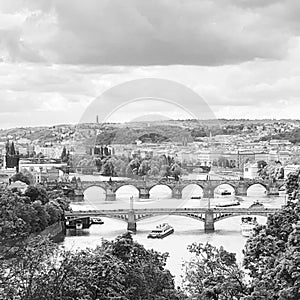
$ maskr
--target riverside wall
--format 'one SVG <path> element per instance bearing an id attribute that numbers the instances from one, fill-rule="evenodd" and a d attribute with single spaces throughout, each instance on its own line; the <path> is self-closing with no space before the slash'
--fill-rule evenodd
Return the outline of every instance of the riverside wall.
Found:
<path id="1" fill-rule="evenodd" d="M 31 234 L 30 237 L 32 238 L 38 236 L 50 236 L 50 238 L 53 238 L 60 234 L 64 232 L 65 228 L 64 223 L 63 221 L 59 221 L 47 227 L 42 231 L 38 233 Z"/>

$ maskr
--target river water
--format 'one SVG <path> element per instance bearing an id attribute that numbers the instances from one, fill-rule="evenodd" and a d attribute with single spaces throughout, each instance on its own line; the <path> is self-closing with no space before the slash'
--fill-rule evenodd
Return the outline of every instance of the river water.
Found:
<path id="1" fill-rule="evenodd" d="M 169 252 L 169 257 L 167 263 L 167 267 L 175 277 L 176 284 L 180 285 L 182 280 L 183 270 L 182 266 L 183 262 L 188 260 L 191 256 L 187 249 L 188 245 L 197 242 L 205 243 L 208 242 L 216 246 L 224 246 L 225 249 L 236 254 L 238 262 L 242 263 L 242 252 L 247 238 L 242 236 L 240 230 L 240 224 L 241 216 L 229 218 L 215 223 L 215 231 L 212 233 L 204 233 L 204 223 L 190 218 L 179 216 L 157 216 L 137 222 L 137 233 L 132 237 L 138 242 L 142 244 L 147 248 L 156 250 L 160 252 Z M 216 190 L 213 199 L 191 199 L 191 196 L 202 196 L 202 189 L 194 185 L 190 185 L 183 190 L 183 199 L 171 199 L 171 192 L 168 187 L 160 185 L 153 188 L 150 192 L 150 199 L 144 200 L 138 199 L 138 192 L 133 186 L 124 186 L 117 191 L 117 197 L 116 201 L 106 202 L 104 191 L 96 187 L 89 188 L 85 193 L 85 198 L 83 202 L 73 202 L 71 206 L 73 210 L 114 209 L 129 208 L 130 204 L 129 200 L 132 195 L 134 199 L 134 208 L 147 208 L 208 207 L 209 204 L 212 207 L 219 203 L 223 203 L 234 199 L 234 196 L 221 196 L 220 192 L 225 189 L 233 193 L 233 189 L 229 185 L 225 185 Z M 92 225 L 89 229 L 80 231 L 68 230 L 66 235 L 62 243 L 67 249 L 83 249 L 87 247 L 94 247 L 101 244 L 102 239 L 106 239 L 111 240 L 127 231 L 127 223 L 121 221 L 103 217 L 104 225 Z M 264 188 L 258 184 L 249 188 L 247 196 L 239 199 L 241 204 L 239 207 L 249 207 L 254 201 L 258 200 L 267 207 L 278 208 L 284 204 L 285 198 L 285 194 L 281 193 L 279 197 L 270 197 L 266 196 Z M 158 225 L 166 222 L 173 226 L 175 233 L 163 239 L 147 239 L 148 233 Z M 258 223 L 265 224 L 267 218 L 257 216 Z"/>

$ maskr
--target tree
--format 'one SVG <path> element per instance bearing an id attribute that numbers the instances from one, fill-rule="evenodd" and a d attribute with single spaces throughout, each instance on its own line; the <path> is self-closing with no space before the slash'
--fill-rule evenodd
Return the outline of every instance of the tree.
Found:
<path id="1" fill-rule="evenodd" d="M 143 176 L 148 175 L 148 174 L 150 170 L 149 162 L 147 160 L 143 160 L 140 165 L 138 171 L 138 175 Z"/>
<path id="2" fill-rule="evenodd" d="M 300 291 L 300 284 L 299 261 L 300 257 L 299 248 L 300 234 L 293 225 L 299 223 L 300 205 L 298 198 L 298 188 L 299 174 L 290 174 L 287 184 L 287 192 L 289 195 L 289 200 L 287 204 L 283 209 L 268 217 L 267 225 L 255 228 L 255 234 L 247 242 L 244 253 L 244 266 L 247 268 L 252 279 L 250 289 L 251 292 L 247 300 L 262 299 L 279 300 L 290 299 L 299 299 Z"/>
<path id="3" fill-rule="evenodd" d="M 17 173 L 11 177 L 11 179 L 13 182 L 20 181 L 26 183 L 28 185 L 30 185 L 30 181 L 28 177 L 23 174 L 24 173 L 18 172 L 20 173 Z"/>
<path id="4" fill-rule="evenodd" d="M 152 250 L 147 250 L 142 246 L 132 240 L 130 235 L 125 234 L 112 241 L 106 241 L 100 247 L 78 251 L 66 251 L 44 238 L 36 238 L 27 242 L 22 249 L 19 256 L 5 263 L 5 272 L 0 272 L 0 288 L 5 299 L 41 300 L 72 299 L 100 300 L 117 299 L 131 300 L 148 299 L 171 299 L 178 300 L 183 298 L 179 292 L 174 289 L 173 277 L 165 268 L 166 254 L 160 254 Z"/>
<path id="5" fill-rule="evenodd" d="M 67 155 L 66 147 L 64 146 L 61 154 L 61 158 L 62 160 L 65 159 L 65 158 Z"/>
<path id="6" fill-rule="evenodd" d="M 45 272 L 49 271 L 49 266 L 52 264 L 51 259 L 57 246 L 51 242 L 46 238 L 37 237 L 26 241 L 19 250 L 18 255 L 8 259 L 0 261 L 1 265 L 0 272 L 0 286 L 1 296 L 4 299 L 20 299 L 29 300 L 38 299 L 34 297 L 34 291 L 40 287 L 37 284 L 40 277 Z"/>
<path id="7" fill-rule="evenodd" d="M 228 159 L 224 158 L 226 157 L 220 156 L 218 159 L 218 165 L 224 168 L 230 167 L 230 163 L 229 163 Z"/>
<path id="8" fill-rule="evenodd" d="M 116 175 L 114 170 L 114 166 L 111 160 L 112 159 L 107 159 L 103 164 L 101 168 L 100 174 L 104 176 L 114 176 Z"/>
<path id="9" fill-rule="evenodd" d="M 37 200 L 39 200 L 43 203 L 41 204 L 45 204 L 49 201 L 47 193 L 45 189 L 41 186 L 28 186 L 24 194 L 24 195 L 29 197 L 31 200 L 33 202 Z"/>
<path id="10" fill-rule="evenodd" d="M 174 163 L 171 168 L 172 174 L 174 177 L 176 181 L 178 181 L 182 173 L 182 170 L 179 164 L 175 163 Z"/>
<path id="11" fill-rule="evenodd" d="M 125 299 L 130 299 L 134 300 L 143 299 L 179 299 L 177 291 L 174 288 L 174 283 L 173 278 L 169 271 L 165 269 L 166 261 L 168 255 L 167 253 L 161 254 L 153 250 L 148 250 L 138 243 L 134 242 L 130 234 L 125 234 L 112 241 L 104 241 L 103 248 L 123 263 L 126 269 L 126 273 L 124 275 L 124 283 Z"/>
<path id="12" fill-rule="evenodd" d="M 242 299 L 247 293 L 247 287 L 244 278 L 244 273 L 239 267 L 236 262 L 235 254 L 228 252 L 221 247 L 219 249 L 207 243 L 205 245 L 201 243 L 197 244 L 195 243 L 189 246 L 189 251 L 194 255 L 193 259 L 185 264 L 185 278 L 184 283 L 185 289 L 191 297 L 191 299 L 216 300 Z"/>
<path id="13" fill-rule="evenodd" d="M 263 160 L 259 160 L 261 161 L 257 161 L 257 165 L 259 169 L 263 169 L 266 165 L 267 167 L 267 163 Z"/>

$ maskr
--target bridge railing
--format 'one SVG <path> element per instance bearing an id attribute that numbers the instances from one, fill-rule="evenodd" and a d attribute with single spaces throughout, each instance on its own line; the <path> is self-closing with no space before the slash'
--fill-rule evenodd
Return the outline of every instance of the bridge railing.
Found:
<path id="1" fill-rule="evenodd" d="M 273 213 L 279 210 L 279 208 L 265 208 L 267 207 L 252 208 L 214 208 L 210 209 L 204 208 L 173 208 L 175 209 L 169 208 L 156 208 L 134 209 L 134 213 L 138 214 L 157 213 L 167 213 L 165 214 L 174 213 L 185 213 L 189 212 L 196 213 L 204 213 L 208 212 L 219 213 L 244 213 L 246 214 L 258 212 L 265 213 Z M 98 210 L 80 211 L 66 212 L 65 214 L 66 216 L 83 215 L 104 214 L 106 215 L 113 214 L 127 214 L 131 211 L 128 209 L 116 209 L 114 210 Z"/>

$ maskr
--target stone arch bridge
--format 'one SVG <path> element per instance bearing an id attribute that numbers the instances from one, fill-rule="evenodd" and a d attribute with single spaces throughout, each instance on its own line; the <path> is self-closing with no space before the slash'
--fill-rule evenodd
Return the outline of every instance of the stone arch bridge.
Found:
<path id="1" fill-rule="evenodd" d="M 141 180 L 124 180 L 122 181 L 81 181 L 74 184 L 70 184 L 69 187 L 75 191 L 78 198 L 83 197 L 84 191 L 90 187 L 94 187 L 94 186 L 102 188 L 105 192 L 106 200 L 110 201 L 116 199 L 116 191 L 123 186 L 128 186 L 128 185 L 136 187 L 139 193 L 139 198 L 146 199 L 150 198 L 150 191 L 154 186 L 161 185 L 168 186 L 172 192 L 172 198 L 182 199 L 182 190 L 187 186 L 193 184 L 197 185 L 203 189 L 203 198 L 213 198 L 215 189 L 220 185 L 227 184 L 233 188 L 236 196 L 245 196 L 249 187 L 258 184 L 264 187 L 268 193 L 275 193 L 284 186 L 285 182 L 284 180 L 279 180 L 275 182 L 268 180 L 180 180 L 179 182 L 163 180 L 149 180 L 145 181 Z"/>
<path id="2" fill-rule="evenodd" d="M 140 209 L 134 209 L 128 210 L 124 209 L 110 210 L 96 210 L 82 211 L 66 212 L 65 215 L 67 221 L 82 219 L 87 219 L 91 217 L 106 217 L 121 220 L 128 223 L 127 230 L 136 231 L 138 221 L 156 216 L 165 215 L 174 215 L 188 217 L 204 222 L 204 228 L 206 232 L 214 231 L 214 223 L 227 218 L 244 215 L 255 215 L 268 217 L 269 214 L 275 213 L 279 209 L 273 208 L 266 208 L 262 205 L 256 206 L 255 205 L 248 208 L 215 208 L 211 209 L 203 208 L 162 208 Z"/>

